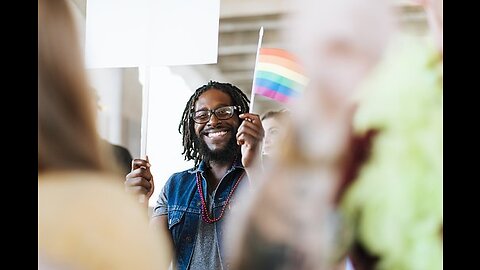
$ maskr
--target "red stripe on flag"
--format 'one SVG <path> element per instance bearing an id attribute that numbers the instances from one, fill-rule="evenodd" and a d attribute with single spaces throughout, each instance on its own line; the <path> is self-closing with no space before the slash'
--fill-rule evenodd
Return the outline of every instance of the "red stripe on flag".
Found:
<path id="1" fill-rule="evenodd" d="M 286 58 L 294 62 L 298 62 L 298 59 L 293 55 L 285 50 L 281 49 L 273 48 L 261 48 L 259 54 L 262 55 L 272 55 L 277 56 L 282 58 Z"/>

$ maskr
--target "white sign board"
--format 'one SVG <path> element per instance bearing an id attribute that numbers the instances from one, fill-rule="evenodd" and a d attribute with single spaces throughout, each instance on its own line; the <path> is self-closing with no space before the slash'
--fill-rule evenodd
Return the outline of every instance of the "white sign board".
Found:
<path id="1" fill-rule="evenodd" d="M 85 46 L 86 68 L 93 68 L 131 67 L 148 66 L 208 64 L 217 63 L 219 15 L 220 0 L 88 0 L 86 10 L 86 29 Z"/>

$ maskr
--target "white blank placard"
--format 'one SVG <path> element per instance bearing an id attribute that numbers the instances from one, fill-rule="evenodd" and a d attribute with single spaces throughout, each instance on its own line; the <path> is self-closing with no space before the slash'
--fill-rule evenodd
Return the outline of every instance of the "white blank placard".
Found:
<path id="1" fill-rule="evenodd" d="M 88 0 L 86 12 L 86 34 L 85 55 L 87 68 L 131 67 L 148 66 L 208 64 L 217 63 L 219 14 L 220 0 Z"/>

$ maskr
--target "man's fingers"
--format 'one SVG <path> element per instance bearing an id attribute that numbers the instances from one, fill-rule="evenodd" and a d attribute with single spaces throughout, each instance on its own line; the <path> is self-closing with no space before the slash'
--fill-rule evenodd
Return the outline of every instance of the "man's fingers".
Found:
<path id="1" fill-rule="evenodd" d="M 127 180 L 131 178 L 141 177 L 146 179 L 147 180 L 151 180 L 152 178 L 152 176 L 149 170 L 142 167 L 140 168 L 138 168 L 132 171 L 128 174 L 127 174 L 126 178 Z"/>
<path id="2" fill-rule="evenodd" d="M 147 168 L 151 167 L 151 164 L 147 161 L 149 160 L 138 159 L 133 159 L 132 162 L 132 171 L 134 170 L 142 167 Z M 148 159 L 148 157 L 146 158 Z"/>
<path id="3" fill-rule="evenodd" d="M 244 122 L 239 128 L 236 135 L 237 143 L 238 145 L 242 145 L 245 143 L 251 144 L 255 144 L 259 143 L 263 140 L 264 136 L 264 132 L 263 127 L 258 127 L 251 123 L 248 123 Z"/>
<path id="4" fill-rule="evenodd" d="M 252 146 L 257 145 L 259 142 L 260 141 L 256 139 L 250 135 L 243 133 L 237 138 L 237 142 L 239 145 L 243 145 Z M 247 148 L 249 148 L 248 146 Z"/>
<path id="5" fill-rule="evenodd" d="M 153 193 L 155 188 L 155 184 L 154 181 L 149 181 L 150 185 L 151 183 L 151 188 L 150 188 L 148 193 L 147 196 L 150 197 Z"/>
<path id="6" fill-rule="evenodd" d="M 145 179 L 140 177 L 138 177 L 134 178 L 128 179 L 125 184 L 128 186 L 139 186 L 143 187 L 148 190 L 150 190 L 152 186 L 150 182 Z"/>
<path id="7" fill-rule="evenodd" d="M 250 113 L 244 113 L 239 115 L 240 118 L 250 122 L 257 123 L 261 123 L 261 121 L 259 115 Z"/>
<path id="8" fill-rule="evenodd" d="M 264 132 L 263 126 L 260 119 L 258 115 L 247 114 L 243 114 L 243 118 L 245 119 L 239 127 L 237 134 L 242 134 L 240 133 L 245 132 L 255 137 L 259 137 L 258 138 L 263 140 Z"/>
<path id="9" fill-rule="evenodd" d="M 258 140 L 262 140 L 264 135 L 264 134 L 263 130 L 258 130 L 258 129 L 247 126 L 243 126 L 239 128 L 237 134 L 237 139 L 240 135 L 245 134 L 246 134 L 255 138 Z"/>
<path id="10" fill-rule="evenodd" d="M 248 121 L 244 121 L 240 126 L 241 127 L 243 126 L 248 127 L 254 129 L 263 130 L 263 127 L 260 122 L 256 123 Z"/>

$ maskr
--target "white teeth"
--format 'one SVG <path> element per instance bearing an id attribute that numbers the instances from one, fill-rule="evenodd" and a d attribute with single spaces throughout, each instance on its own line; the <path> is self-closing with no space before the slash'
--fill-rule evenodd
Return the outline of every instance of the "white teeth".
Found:
<path id="1" fill-rule="evenodd" d="M 213 132 L 208 134 L 209 139 L 210 138 L 214 137 L 223 136 L 228 132 L 224 131 L 221 131 L 219 132 Z"/>

